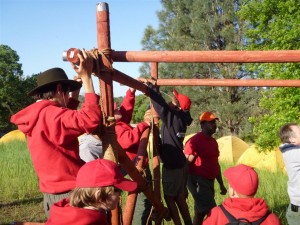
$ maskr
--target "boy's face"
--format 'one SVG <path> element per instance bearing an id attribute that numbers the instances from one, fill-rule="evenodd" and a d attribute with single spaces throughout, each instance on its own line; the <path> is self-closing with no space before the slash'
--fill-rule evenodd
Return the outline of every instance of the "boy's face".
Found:
<path id="1" fill-rule="evenodd" d="M 293 129 L 293 135 L 294 136 L 290 137 L 290 142 L 295 145 L 300 146 L 300 127 L 295 125 L 294 125 L 292 126 L 291 127 L 292 131 Z"/>

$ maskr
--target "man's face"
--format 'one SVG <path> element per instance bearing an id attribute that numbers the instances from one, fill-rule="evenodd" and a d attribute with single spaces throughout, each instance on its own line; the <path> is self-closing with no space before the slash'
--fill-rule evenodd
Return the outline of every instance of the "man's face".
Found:
<path id="1" fill-rule="evenodd" d="M 300 146 L 300 127 L 295 125 L 294 125 L 290 127 L 293 131 L 293 135 L 294 136 L 290 137 L 290 142 L 295 145 Z"/>
<path id="2" fill-rule="evenodd" d="M 216 120 L 211 120 L 213 121 L 205 121 L 202 126 L 202 130 L 205 134 L 210 136 L 214 134 L 216 131 L 217 127 Z"/>

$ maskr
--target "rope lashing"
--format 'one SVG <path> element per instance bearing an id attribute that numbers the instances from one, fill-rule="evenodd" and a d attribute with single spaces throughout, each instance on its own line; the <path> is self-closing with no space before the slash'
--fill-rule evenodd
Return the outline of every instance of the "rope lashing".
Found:
<path id="1" fill-rule="evenodd" d="M 113 68 L 112 63 L 113 63 L 112 59 L 109 59 L 108 56 L 111 55 L 112 49 L 108 49 L 99 50 L 96 48 L 93 49 L 89 51 L 89 52 L 91 56 L 92 56 L 94 60 L 94 64 L 93 73 L 100 76 L 101 72 L 112 72 L 113 70 Z M 101 57 L 101 60 L 98 59 Z"/>

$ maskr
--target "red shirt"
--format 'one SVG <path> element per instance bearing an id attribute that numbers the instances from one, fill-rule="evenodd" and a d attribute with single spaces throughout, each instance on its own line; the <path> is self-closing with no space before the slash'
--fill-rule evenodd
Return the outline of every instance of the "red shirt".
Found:
<path id="1" fill-rule="evenodd" d="M 184 155 L 194 155 L 195 159 L 189 166 L 189 173 L 195 175 L 201 176 L 207 179 L 215 179 L 220 172 L 218 159 L 219 155 L 218 143 L 213 137 L 209 137 L 205 135 L 201 132 L 199 132 L 188 140 L 184 148 Z"/>
<path id="2" fill-rule="evenodd" d="M 84 208 L 73 207 L 69 205 L 69 201 L 68 199 L 64 199 L 52 205 L 50 212 L 50 216 L 45 225 L 62 225 L 60 224 L 69 225 L 108 225 L 107 215 L 101 211 L 88 209 Z"/>
<path id="3" fill-rule="evenodd" d="M 31 155 L 32 162 L 39 179 L 39 186 L 41 192 L 54 194 L 66 192 L 72 190 L 75 186 L 77 173 L 79 169 L 84 163 L 79 156 L 79 149 L 78 136 L 87 133 L 93 132 L 98 126 L 100 122 L 100 109 L 98 103 L 99 96 L 89 93 L 85 94 L 85 100 L 80 110 L 74 110 L 59 106 L 56 102 L 48 100 L 42 100 L 32 104 L 17 113 L 11 117 L 11 122 L 17 125 L 19 130 L 23 132 L 26 136 L 29 150 Z"/>
<path id="4" fill-rule="evenodd" d="M 222 203 L 226 210 L 236 218 L 244 218 L 252 222 L 257 220 L 264 216 L 268 212 L 268 207 L 266 203 L 263 199 L 259 198 L 228 198 Z M 204 221 L 202 225 L 223 225 L 229 222 L 227 218 L 219 206 L 213 208 Z M 260 224 L 263 225 L 280 225 L 281 223 L 277 216 L 272 213 Z"/>

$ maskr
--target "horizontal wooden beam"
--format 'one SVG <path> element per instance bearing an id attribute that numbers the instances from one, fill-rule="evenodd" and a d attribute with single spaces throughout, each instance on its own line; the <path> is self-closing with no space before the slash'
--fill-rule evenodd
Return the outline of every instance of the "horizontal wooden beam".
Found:
<path id="1" fill-rule="evenodd" d="M 112 51 L 112 58 L 114 62 L 151 62 L 188 63 L 256 63 L 269 63 L 292 62 L 300 62 L 300 50 L 279 50 L 257 51 L 227 51 L 222 51 Z"/>
<path id="2" fill-rule="evenodd" d="M 244 79 L 159 79 L 155 82 L 159 86 L 232 86 L 257 87 L 300 87 L 300 80 L 264 80 Z"/>

